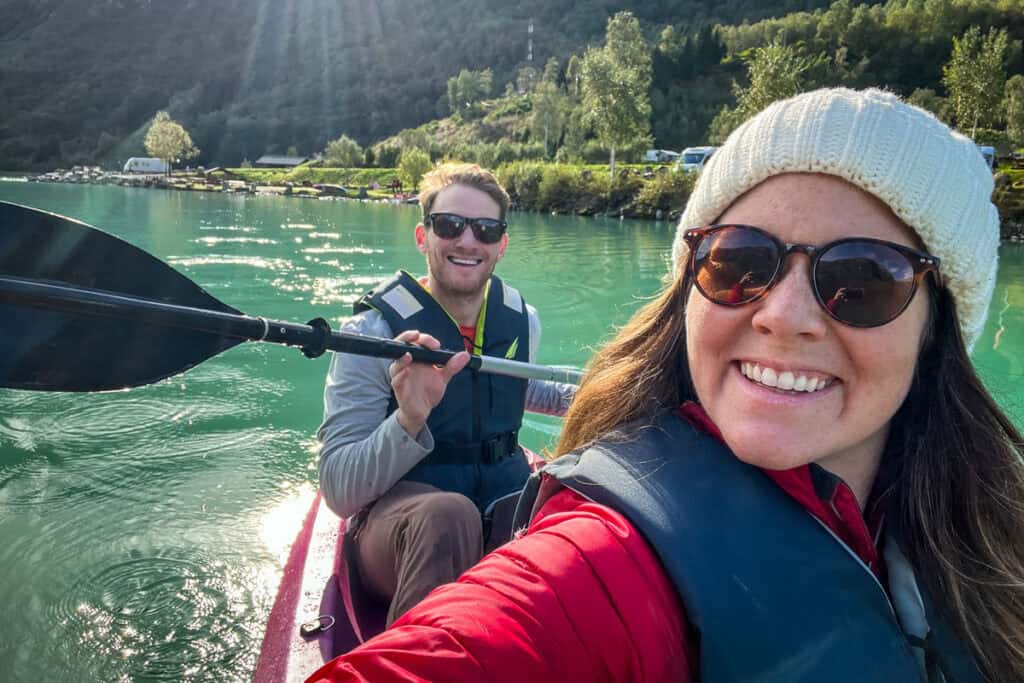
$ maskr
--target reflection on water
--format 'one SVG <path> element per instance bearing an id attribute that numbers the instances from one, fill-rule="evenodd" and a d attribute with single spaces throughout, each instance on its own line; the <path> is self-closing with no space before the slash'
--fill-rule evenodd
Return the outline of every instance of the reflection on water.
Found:
<path id="1" fill-rule="evenodd" d="M 279 559 L 281 566 L 285 563 L 292 543 L 299 531 L 316 493 L 315 483 L 305 482 L 298 485 L 283 487 L 281 493 L 287 495 L 263 515 L 259 529 L 259 538 L 269 552 Z"/>
<path id="2" fill-rule="evenodd" d="M 998 279 L 985 329 L 973 352 L 973 358 L 985 382 L 1001 405 L 1008 410 L 1018 425 L 1024 424 L 1024 244 L 1003 244 L 1000 249 L 1000 262 Z"/>
<path id="3" fill-rule="evenodd" d="M 326 356 L 311 362 L 291 348 L 246 343 L 178 377 L 135 390 L 86 396 L 0 391 L 0 561 L 6 577 L 0 584 L 0 659 L 10 680 L 45 680 L 60 670 L 73 680 L 246 680 L 254 667 L 266 619 L 289 547 L 314 494 L 316 475 L 315 431 L 321 415 Z M 249 314 L 300 322 L 319 316 L 336 323 L 344 319 L 358 296 L 400 267 L 421 273 L 423 261 L 411 236 L 419 211 L 414 207 L 261 197 L 251 198 L 115 188 L 11 183 L 0 186 L 0 197 L 77 217 L 125 238 L 172 264 L 218 299 Z M 672 228 L 667 224 L 512 214 L 509 249 L 498 270 L 538 308 L 544 327 L 540 363 L 578 365 L 657 288 L 669 264 Z M 1001 402 L 1020 418 L 1024 343 L 1024 247 L 1004 247 L 993 313 L 975 352 L 979 367 Z M 557 439 L 559 420 L 528 414 L 522 431 L 524 443 L 537 452 Z"/>

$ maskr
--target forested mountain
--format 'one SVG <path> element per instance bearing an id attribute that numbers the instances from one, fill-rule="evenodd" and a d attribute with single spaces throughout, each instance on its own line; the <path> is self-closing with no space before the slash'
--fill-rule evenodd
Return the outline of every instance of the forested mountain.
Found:
<path id="1" fill-rule="evenodd" d="M 327 141 L 345 133 L 364 144 L 447 113 L 446 80 L 463 69 L 493 68 L 496 94 L 526 62 L 531 43 L 533 64 L 540 69 L 552 55 L 562 62 L 602 39 L 609 15 L 625 8 L 635 13 L 652 45 L 669 23 L 685 36 L 715 24 L 735 25 L 827 6 L 828 0 L 455 0 L 442 3 L 425 0 L 0 0 L 0 169 L 28 169 L 120 158 L 141 152 L 141 133 L 158 110 L 167 110 L 189 130 L 202 152 L 199 162 L 229 164 L 294 147 L 303 155 L 322 150 Z M 716 96 L 697 99 L 701 111 L 661 107 L 657 97 L 694 97 L 693 90 L 671 87 L 681 82 L 687 63 L 678 60 L 660 65 L 663 90 L 654 93 L 655 136 L 700 134 L 719 104 L 729 99 L 730 76 L 704 83 Z M 717 41 L 704 49 L 721 50 Z"/>

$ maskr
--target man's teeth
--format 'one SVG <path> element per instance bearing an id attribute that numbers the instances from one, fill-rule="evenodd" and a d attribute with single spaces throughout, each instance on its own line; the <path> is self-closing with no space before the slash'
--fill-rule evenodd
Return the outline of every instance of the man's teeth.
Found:
<path id="1" fill-rule="evenodd" d="M 744 362 L 740 364 L 741 373 L 746 377 L 762 385 L 783 390 L 809 393 L 823 389 L 831 384 L 831 378 L 811 377 L 804 374 L 795 375 L 790 371 L 777 372 L 771 368 L 763 368 L 757 363 Z"/>
<path id="2" fill-rule="evenodd" d="M 472 259 L 453 257 L 449 257 L 449 260 L 453 263 L 460 265 L 467 265 L 474 266 L 482 262 L 482 259 Z"/>

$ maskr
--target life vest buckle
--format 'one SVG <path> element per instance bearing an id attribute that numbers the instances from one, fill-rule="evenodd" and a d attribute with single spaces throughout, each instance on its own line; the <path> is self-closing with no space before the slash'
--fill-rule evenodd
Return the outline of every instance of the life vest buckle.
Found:
<path id="1" fill-rule="evenodd" d="M 482 463 L 489 464 L 495 464 L 509 457 L 518 451 L 518 433 L 514 431 L 500 434 L 481 442 L 480 457 Z"/>

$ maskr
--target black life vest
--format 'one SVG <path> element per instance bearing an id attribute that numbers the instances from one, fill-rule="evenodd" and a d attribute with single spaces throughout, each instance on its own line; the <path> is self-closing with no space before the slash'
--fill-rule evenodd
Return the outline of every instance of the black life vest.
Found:
<path id="1" fill-rule="evenodd" d="M 431 412 L 426 423 L 435 441 L 435 448 L 403 478 L 430 484 L 444 490 L 460 492 L 473 500 L 483 512 L 496 499 L 521 489 L 530 472 L 517 439 L 525 407 L 527 380 L 466 370 L 451 379 L 442 400 Z M 459 350 L 464 349 L 464 339 L 457 323 L 417 280 L 403 270 L 359 299 L 353 307 L 356 313 L 372 308 L 379 311 L 395 335 L 411 328 L 436 336 L 444 349 Z M 474 354 L 528 362 L 530 344 L 527 306 L 519 292 L 491 275 L 474 342 Z M 398 408 L 392 394 L 388 414 Z"/>
<path id="2" fill-rule="evenodd" d="M 739 460 L 721 443 L 674 415 L 665 415 L 648 427 L 633 431 L 626 440 L 600 443 L 550 462 L 542 472 L 583 496 L 620 512 L 637 528 L 656 553 L 685 605 L 687 620 L 696 631 L 699 647 L 700 679 L 704 683 L 720 682 L 915 681 L 975 682 L 983 679 L 970 653 L 934 607 L 937 603 L 923 595 L 930 630 L 923 642 L 906 635 L 884 590 L 874 575 L 845 544 L 758 469 Z M 539 475 L 528 482 L 516 512 L 516 528 L 525 526 L 537 502 Z"/>

